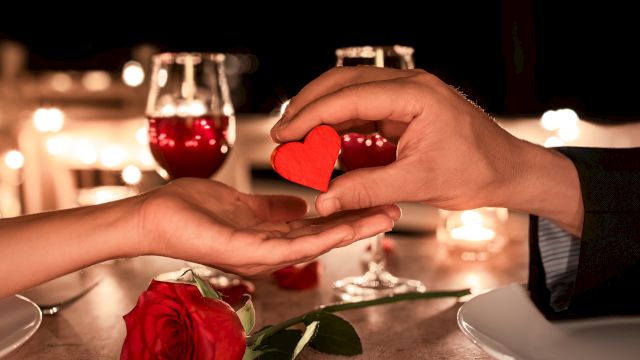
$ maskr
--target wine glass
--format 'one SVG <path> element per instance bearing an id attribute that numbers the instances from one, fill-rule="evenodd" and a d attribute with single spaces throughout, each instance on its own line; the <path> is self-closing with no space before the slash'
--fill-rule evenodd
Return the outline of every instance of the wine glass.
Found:
<path id="1" fill-rule="evenodd" d="M 360 276 L 353 276 L 336 281 L 333 286 L 336 295 L 344 301 L 357 301 L 410 292 L 423 292 L 427 290 L 421 281 L 395 277 L 386 270 L 384 253 L 382 248 L 383 232 L 371 238 L 371 257 L 368 262 L 366 273 Z M 348 133 L 341 136 L 341 151 L 339 159 L 339 164 L 344 171 L 351 171 L 359 168 L 379 166 L 384 166 L 396 160 L 396 145 L 379 134 Z M 394 46 L 371 46 L 340 48 L 336 50 L 337 66 L 360 66 L 365 65 L 403 69 L 414 69 L 413 54 L 413 48 L 396 45 Z"/>
<path id="2" fill-rule="evenodd" d="M 151 152 L 159 167 L 158 172 L 167 180 L 185 177 L 210 178 L 223 164 L 235 141 L 235 118 L 226 77 L 224 64 L 225 56 L 219 53 L 163 53 L 154 56 L 150 87 L 146 109 L 148 121 L 149 144 Z M 212 277 L 215 271 L 196 264 L 186 263 L 191 267 L 196 266 L 198 274 L 207 277 Z"/>

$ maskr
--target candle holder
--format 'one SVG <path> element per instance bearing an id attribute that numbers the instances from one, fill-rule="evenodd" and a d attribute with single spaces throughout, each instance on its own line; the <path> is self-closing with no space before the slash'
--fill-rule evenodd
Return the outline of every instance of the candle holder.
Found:
<path id="1" fill-rule="evenodd" d="M 449 252 L 458 256 L 465 261 L 481 261 L 489 259 L 491 255 L 501 251 L 508 241 L 507 223 L 508 215 L 508 210 L 504 208 L 486 208 L 458 211 L 439 210 L 439 222 L 436 233 L 438 241 L 445 245 Z"/>

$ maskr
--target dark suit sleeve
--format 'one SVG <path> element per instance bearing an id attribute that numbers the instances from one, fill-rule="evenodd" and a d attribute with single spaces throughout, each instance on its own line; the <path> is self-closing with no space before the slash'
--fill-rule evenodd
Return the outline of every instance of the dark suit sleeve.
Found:
<path id="1" fill-rule="evenodd" d="M 545 277 L 537 242 L 537 217 L 531 216 L 530 241 L 530 263 L 529 286 L 532 300 L 549 319 L 557 319 L 607 315 L 640 314 L 640 303 L 634 295 L 640 292 L 640 148 L 627 149 L 578 148 L 567 147 L 556 149 L 573 161 L 579 175 L 585 213 L 581 241 L 579 266 L 572 296 L 568 307 L 565 311 L 555 312 L 549 306 L 549 292 L 546 288 Z"/>

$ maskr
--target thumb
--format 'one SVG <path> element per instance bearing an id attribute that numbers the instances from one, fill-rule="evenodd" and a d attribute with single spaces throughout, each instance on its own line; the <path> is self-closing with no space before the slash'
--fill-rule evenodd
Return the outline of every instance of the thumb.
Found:
<path id="1" fill-rule="evenodd" d="M 404 199 L 407 195 L 401 190 L 406 188 L 395 174 L 398 174 L 396 162 L 383 167 L 364 168 L 348 172 L 338 177 L 331 182 L 328 192 L 322 194 L 317 197 L 315 204 L 317 212 L 322 216 L 327 216 L 339 211 L 373 207 L 380 205 L 392 204 Z"/>

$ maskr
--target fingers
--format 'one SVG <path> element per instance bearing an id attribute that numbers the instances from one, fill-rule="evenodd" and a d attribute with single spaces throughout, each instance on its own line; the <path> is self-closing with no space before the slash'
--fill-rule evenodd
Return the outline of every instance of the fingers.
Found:
<path id="1" fill-rule="evenodd" d="M 207 239 L 203 238 L 188 248 L 195 248 L 202 249 L 211 248 L 210 251 L 196 251 L 197 255 L 190 254 L 185 257 L 199 262 L 210 263 L 234 272 L 242 272 L 249 268 L 257 269 L 262 268 L 267 269 L 311 259 L 329 251 L 333 248 L 347 245 L 357 240 L 373 236 L 378 233 L 391 230 L 394 224 L 394 219 L 399 218 L 401 212 L 394 204 L 370 209 L 364 209 L 335 215 L 329 219 L 312 221 L 286 234 L 261 230 L 247 229 L 241 230 L 224 227 L 216 228 L 214 239 Z M 218 254 L 215 258 L 198 259 L 203 253 Z M 177 253 L 171 253 L 173 257 Z"/>
<path id="2" fill-rule="evenodd" d="M 318 233 L 311 233 L 307 235 L 299 236 L 292 239 L 271 239 L 263 242 L 264 248 L 260 250 L 271 256 L 269 260 L 271 264 L 294 262 L 298 262 L 307 259 L 316 257 L 334 248 L 347 245 L 357 240 L 370 237 L 378 233 L 389 231 L 393 228 L 394 223 L 392 219 L 383 212 L 363 217 L 349 224 L 341 224 L 334 226 L 322 226 L 322 231 Z"/>
<path id="3" fill-rule="evenodd" d="M 401 215 L 401 211 L 399 207 L 395 205 L 384 205 L 371 208 L 338 212 L 326 217 L 320 217 L 296 220 L 288 223 L 291 231 L 306 227 L 316 227 L 316 230 L 322 226 L 333 226 L 345 223 L 349 224 L 365 217 L 383 213 L 395 221 L 399 219 Z"/>
<path id="4" fill-rule="evenodd" d="M 377 122 L 376 131 L 383 135 L 386 139 L 391 141 L 398 144 L 399 139 L 405 132 L 409 124 L 403 122 L 385 121 Z M 371 132 L 363 132 L 364 134 L 373 133 Z"/>
<path id="5" fill-rule="evenodd" d="M 390 231 L 395 224 L 393 219 L 392 219 L 384 213 L 377 213 L 351 221 L 347 225 L 351 226 L 354 232 L 354 236 L 352 239 L 348 239 L 335 246 L 344 246 L 350 244 L 354 241 L 370 237 L 378 233 Z M 332 226 L 323 225 L 325 226 L 311 226 L 312 231 L 315 227 L 328 228 Z M 292 233 L 288 233 L 288 237 L 292 237 Z M 316 231 L 316 233 L 321 233 L 320 231 Z"/>
<path id="6" fill-rule="evenodd" d="M 273 222 L 289 221 L 301 218 L 307 214 L 308 206 L 305 200 L 294 196 L 278 195 L 260 195 L 240 194 L 241 200 L 248 205 L 261 220 Z"/>
<path id="7" fill-rule="evenodd" d="M 289 119 L 295 116 L 297 112 L 311 102 L 320 97 L 333 92 L 350 85 L 366 82 L 385 80 L 402 77 L 411 76 L 417 72 L 413 70 L 405 70 L 386 68 L 379 68 L 371 66 L 362 66 L 360 67 L 336 67 L 327 71 L 306 85 L 290 102 L 281 120 Z"/>
<path id="8" fill-rule="evenodd" d="M 377 130 L 376 122 L 361 120 L 352 120 L 333 125 L 334 129 L 340 134 L 343 134 L 352 132 L 364 134 L 368 134 L 376 132 Z"/>
<path id="9" fill-rule="evenodd" d="M 400 163 L 395 162 L 391 164 L 383 167 L 365 168 L 352 171 L 345 174 L 334 179 L 330 185 L 328 192 L 322 194 L 317 197 L 315 205 L 318 213 L 323 216 L 327 216 L 343 210 L 358 209 L 367 208 L 380 205 L 396 203 L 396 202 L 410 199 L 406 187 L 398 186 L 399 183 L 397 174 L 401 174 L 404 170 L 400 167 Z"/>
<path id="10" fill-rule="evenodd" d="M 411 121 L 422 112 L 423 106 L 422 101 L 416 94 L 416 84 L 412 82 L 405 82 L 395 79 L 352 85 L 345 87 L 316 99 L 304 107 L 292 118 L 288 121 L 277 124 L 273 131 L 277 141 L 282 142 L 297 140 L 303 137 L 313 128 L 321 124 L 336 125 L 354 119 L 372 121 L 389 120 L 407 123 Z"/>
<path id="11" fill-rule="evenodd" d="M 353 241 L 355 238 L 355 231 L 350 225 L 342 224 L 337 226 L 328 228 L 321 232 L 297 237 L 293 239 L 287 238 L 275 238 L 262 240 L 252 254 L 256 257 L 253 262 L 268 265 L 277 265 L 285 263 L 295 262 L 306 257 L 317 256 L 345 242 Z"/>
<path id="12" fill-rule="evenodd" d="M 340 247 L 348 245 L 358 240 L 369 238 L 377 234 L 387 232 L 392 230 L 395 224 L 394 220 L 385 214 L 377 214 L 372 216 L 366 217 L 356 221 L 351 224 L 354 230 L 354 239 L 343 241 L 335 247 Z"/>

